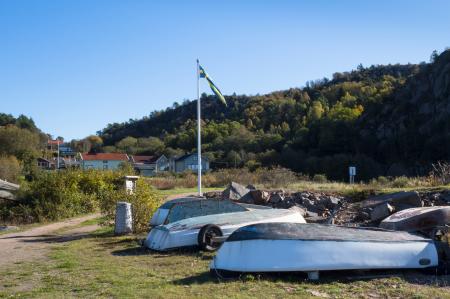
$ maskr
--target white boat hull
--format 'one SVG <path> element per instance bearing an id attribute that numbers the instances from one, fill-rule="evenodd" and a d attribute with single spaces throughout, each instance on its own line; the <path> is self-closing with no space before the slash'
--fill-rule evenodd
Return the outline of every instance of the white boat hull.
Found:
<path id="1" fill-rule="evenodd" d="M 221 247 L 211 263 L 210 268 L 238 272 L 267 272 L 300 271 L 309 272 L 314 271 L 337 270 L 372 269 L 424 268 L 438 265 L 437 251 L 433 243 L 424 242 L 406 243 L 356 242 L 314 241 L 282 240 L 249 240 L 247 241 L 225 242 Z M 428 260 L 428 265 L 421 265 L 419 260 Z"/>
<path id="2" fill-rule="evenodd" d="M 302 215 L 297 210 L 281 210 L 271 209 L 269 210 L 257 210 L 245 212 L 232 213 L 212 215 L 205 216 L 187 219 L 181 221 L 166 225 L 154 227 L 149 233 L 145 242 L 145 246 L 153 250 L 163 251 L 181 247 L 195 246 L 198 245 L 198 233 L 203 226 L 209 224 L 214 224 L 219 226 L 222 231 L 223 236 L 227 237 L 236 230 L 243 226 L 260 223 L 282 222 L 295 223 L 306 223 Z"/>
<path id="3" fill-rule="evenodd" d="M 262 223 L 243 227 L 236 231 L 223 243 L 210 265 L 210 269 L 238 272 L 272 272 L 295 271 L 313 272 L 331 270 L 384 269 L 428 268 L 438 265 L 438 254 L 434 241 L 419 235 L 405 232 L 388 231 L 374 228 L 356 228 L 315 224 L 271 223 Z"/>

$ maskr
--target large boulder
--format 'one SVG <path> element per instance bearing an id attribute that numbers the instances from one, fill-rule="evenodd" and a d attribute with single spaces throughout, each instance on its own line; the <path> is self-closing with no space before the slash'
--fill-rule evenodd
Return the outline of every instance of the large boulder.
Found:
<path id="1" fill-rule="evenodd" d="M 269 192 L 261 190 L 250 190 L 249 194 L 250 194 L 252 199 L 255 204 L 263 205 L 267 204 L 270 198 L 270 196 Z"/>
<path id="2" fill-rule="evenodd" d="M 275 193 L 270 195 L 269 202 L 273 204 L 277 204 L 284 201 L 285 199 L 284 195 L 280 193 Z"/>
<path id="3" fill-rule="evenodd" d="M 383 203 L 379 205 L 374 207 L 370 213 L 370 217 L 372 221 L 378 221 L 386 218 L 391 215 L 394 211 L 394 207 L 393 207 L 388 203 Z"/>
<path id="4" fill-rule="evenodd" d="M 232 200 L 239 200 L 248 194 L 250 190 L 244 186 L 235 182 L 231 182 L 229 186 L 222 192 L 222 198 Z"/>
<path id="5" fill-rule="evenodd" d="M 395 207 L 398 205 L 407 205 L 415 207 L 422 207 L 423 203 L 417 191 L 413 191 L 409 192 L 402 191 L 394 193 L 372 197 L 362 202 L 362 207 L 373 207 L 381 204 L 388 203 Z"/>

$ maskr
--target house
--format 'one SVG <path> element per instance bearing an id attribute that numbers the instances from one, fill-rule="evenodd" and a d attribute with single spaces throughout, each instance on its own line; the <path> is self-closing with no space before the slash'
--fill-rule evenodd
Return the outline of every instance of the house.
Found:
<path id="1" fill-rule="evenodd" d="M 187 154 L 177 158 L 171 160 L 170 167 L 171 171 L 173 171 L 177 173 L 180 173 L 186 171 L 197 171 L 198 167 L 198 157 L 197 153 L 190 153 L 192 154 Z M 202 157 L 202 172 L 205 172 L 209 170 L 209 161 L 207 157 L 203 156 Z"/>
<path id="2" fill-rule="evenodd" d="M 166 156 L 162 155 L 163 156 L 144 156 L 132 155 L 131 158 L 131 162 L 133 166 L 137 173 L 143 176 L 151 176 L 156 173 L 169 170 L 169 161 Z"/>
<path id="3" fill-rule="evenodd" d="M 80 161 L 80 167 L 83 169 L 101 169 L 108 170 L 106 169 L 113 170 L 117 169 L 121 163 L 128 162 L 129 158 L 127 154 L 119 153 L 82 153 Z"/>
<path id="4" fill-rule="evenodd" d="M 40 158 L 37 158 L 37 164 L 39 168 L 47 170 L 47 169 L 51 169 L 52 167 L 52 162 L 46 159 L 42 158 L 38 157 Z"/>

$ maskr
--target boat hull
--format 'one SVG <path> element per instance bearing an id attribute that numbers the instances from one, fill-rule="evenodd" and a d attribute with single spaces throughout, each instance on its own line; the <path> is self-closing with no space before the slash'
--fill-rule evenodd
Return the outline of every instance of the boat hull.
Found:
<path id="1" fill-rule="evenodd" d="M 298 271 L 311 272 L 333 270 L 426 268 L 438 266 L 438 254 L 434 241 L 419 235 L 405 232 L 388 231 L 374 228 L 356 228 L 314 224 L 272 223 L 261 223 L 242 227 L 233 233 L 220 248 L 210 265 L 210 269 L 238 272 L 271 272 Z"/>
<path id="2" fill-rule="evenodd" d="M 376 269 L 424 268 L 438 265 L 438 259 L 436 248 L 433 243 L 423 242 L 404 243 L 362 242 L 311 241 L 285 240 L 246 240 L 248 241 L 225 242 L 221 247 L 211 263 L 210 268 L 212 269 L 239 272 L 269 272 L 300 271 L 309 272 L 314 271 L 337 270 Z"/>
<path id="3" fill-rule="evenodd" d="M 145 246 L 153 250 L 162 251 L 183 247 L 198 246 L 198 234 L 203 225 L 212 224 L 219 226 L 222 231 L 224 238 L 230 235 L 236 230 L 243 226 L 260 223 L 282 222 L 295 223 L 306 223 L 301 214 L 297 210 L 272 209 L 270 210 L 257 210 L 245 212 L 221 214 L 198 217 L 184 220 L 167 225 L 154 227 L 149 233 L 145 242 Z"/>

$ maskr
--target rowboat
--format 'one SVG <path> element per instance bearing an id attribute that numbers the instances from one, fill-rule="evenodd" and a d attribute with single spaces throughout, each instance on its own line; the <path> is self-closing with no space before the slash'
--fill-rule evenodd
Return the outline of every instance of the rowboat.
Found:
<path id="1" fill-rule="evenodd" d="M 298 209 L 253 209 L 246 207 L 244 211 L 234 212 L 229 212 L 218 214 L 210 214 L 202 216 L 186 218 L 163 225 L 156 226 L 151 229 L 144 243 L 144 245 L 153 250 L 163 251 L 182 247 L 195 246 L 200 246 L 201 249 L 211 251 L 216 250 L 225 239 L 233 232 L 243 226 L 264 222 L 268 223 L 273 222 L 306 223 L 301 213 Z M 170 212 L 168 217 L 170 218 Z"/>
<path id="2" fill-rule="evenodd" d="M 211 272 L 217 274 L 230 272 L 284 272 L 291 271 L 308 273 L 309 279 L 318 279 L 319 271 L 335 270 L 424 268 L 438 266 L 438 252 L 433 240 L 412 233 L 396 231 L 389 231 L 377 228 L 361 228 L 316 224 L 276 223 L 260 223 L 242 227 L 229 236 L 220 248 L 210 265 Z"/>

